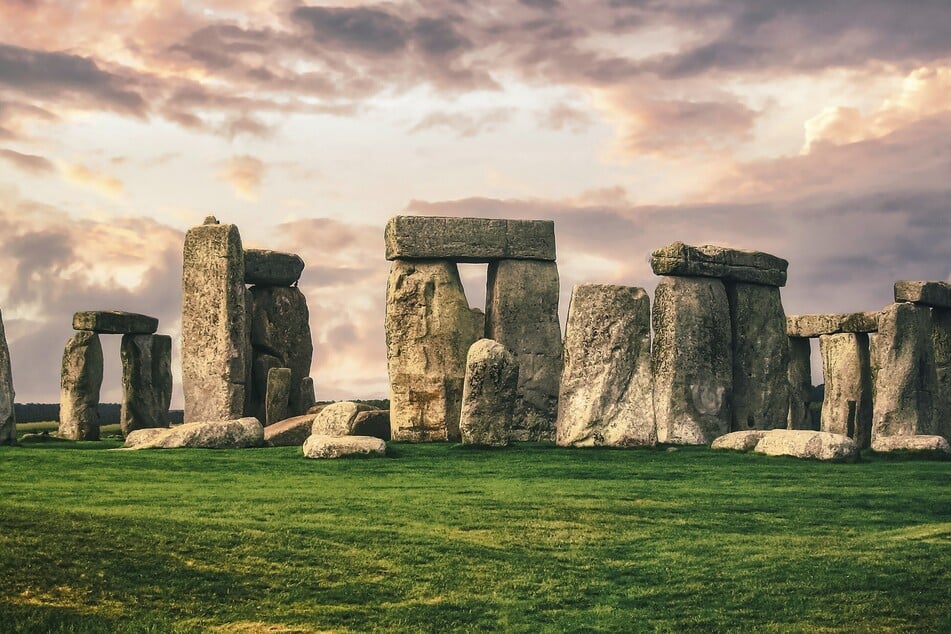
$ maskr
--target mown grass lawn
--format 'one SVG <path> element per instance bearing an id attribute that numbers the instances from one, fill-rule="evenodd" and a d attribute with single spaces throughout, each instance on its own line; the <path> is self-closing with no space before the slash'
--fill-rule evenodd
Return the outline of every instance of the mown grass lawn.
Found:
<path id="1" fill-rule="evenodd" d="M 317 462 L 303 458 L 298 448 L 113 452 L 116 440 L 97 443 L 35 443 L 0 451 L 0 631 L 70 632 L 553 631 L 951 631 L 951 462 L 866 459 L 856 464 L 830 464 L 690 449 L 676 451 L 570 450 L 530 444 L 499 451 L 466 450 L 448 445 L 395 445 L 393 458 Z"/>

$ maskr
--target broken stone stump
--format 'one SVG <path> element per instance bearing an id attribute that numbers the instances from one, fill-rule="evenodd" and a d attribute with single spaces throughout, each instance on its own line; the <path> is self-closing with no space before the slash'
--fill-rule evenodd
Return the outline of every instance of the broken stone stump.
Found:
<path id="1" fill-rule="evenodd" d="M 789 381 L 788 374 L 789 356 L 785 314 L 782 304 L 779 287 L 737 282 L 726 285 L 731 317 L 733 341 L 733 412 L 732 431 L 786 428 L 789 405 Z"/>
<path id="2" fill-rule="evenodd" d="M 790 336 L 788 340 L 789 352 L 788 380 L 789 384 L 789 400 L 788 429 L 808 430 L 812 429 L 810 410 L 812 388 L 811 365 L 811 346 L 808 338 Z"/>
<path id="3" fill-rule="evenodd" d="M 245 249 L 244 253 L 245 265 L 245 283 L 251 285 L 276 286 L 291 286 L 298 282 L 305 265 L 299 255 L 268 250 L 254 249 Z"/>
<path id="4" fill-rule="evenodd" d="M 550 221 L 414 216 L 397 216 L 390 219 L 385 229 L 386 260 L 448 259 L 457 262 L 490 262 L 501 259 L 525 259 L 555 261 L 554 223 Z"/>
<path id="5" fill-rule="evenodd" d="M 713 245 L 691 246 L 678 241 L 654 251 L 651 258 L 651 266 L 654 273 L 663 276 L 692 276 L 712 277 L 737 282 L 744 282 L 774 286 L 784 286 L 786 282 L 788 265 L 787 261 L 767 253 L 729 248 Z"/>
<path id="6" fill-rule="evenodd" d="M 830 335 L 821 335 L 819 339 L 823 363 L 825 390 L 821 414 L 821 431 L 844 435 L 854 440 L 859 449 L 869 448 L 871 441 L 871 429 L 873 398 L 868 334 L 863 333 L 841 333 Z"/>
<path id="7" fill-rule="evenodd" d="M 652 318 L 655 335 L 652 357 L 654 383 L 653 400 L 659 442 L 677 444 L 706 444 L 730 431 L 732 419 L 730 398 L 733 379 L 732 331 L 728 300 L 723 281 L 711 278 L 670 276 L 662 278 L 656 289 Z"/>
<path id="8" fill-rule="evenodd" d="M 98 440 L 100 429 L 98 409 L 100 391 L 103 375 L 103 356 L 99 336 L 93 331 L 78 331 L 67 342 L 62 360 L 59 436 L 70 440 Z"/>
<path id="9" fill-rule="evenodd" d="M 12 377 L 11 361 L 2 319 L 2 314 L 0 314 L 0 445 L 16 444 L 16 422 L 14 405 L 15 401 L 15 395 Z"/>
<path id="10" fill-rule="evenodd" d="M 642 288 L 612 285 L 584 284 L 573 287 L 564 341 L 564 368 L 560 386 L 556 441 L 559 446 L 653 446 L 657 439 L 653 407 L 653 387 L 651 363 L 650 299 Z"/>
<path id="11" fill-rule="evenodd" d="M 124 437 L 136 429 L 169 427 L 169 410 L 172 392 L 171 351 L 171 337 L 164 335 L 127 335 L 122 336 L 120 354 L 122 365 L 122 378 L 123 398 L 120 417 L 120 427 Z"/>
<path id="12" fill-rule="evenodd" d="M 134 313 L 119 311 L 86 311 L 74 313 L 72 326 L 75 331 L 91 331 L 102 334 L 152 334 L 156 332 L 158 325 L 158 319 L 150 316 Z"/>
<path id="13" fill-rule="evenodd" d="M 459 441 L 459 424 L 466 355 L 469 348 L 483 333 L 478 332 L 459 277 L 456 264 L 443 260 L 413 261 L 394 260 L 387 284 L 385 325 L 391 408 L 391 437 L 395 440 L 416 442 L 439 441 Z"/>
<path id="14" fill-rule="evenodd" d="M 467 357 L 467 366 L 463 391 L 460 424 L 461 439 L 463 444 L 490 446 L 504 446 L 509 443 L 518 383 L 518 365 L 514 355 L 497 342 L 490 339 L 480 339 L 470 347 Z"/>
<path id="15" fill-rule="evenodd" d="M 485 325 L 485 337 L 498 342 L 515 355 L 519 369 L 519 383 L 511 438 L 518 441 L 554 439 L 563 359 L 563 348 L 558 314 L 559 292 L 559 279 L 557 265 L 553 262 L 525 260 L 500 260 L 489 265 L 487 276 L 487 291 Z"/>
<path id="16" fill-rule="evenodd" d="M 305 413 L 316 404 L 316 395 L 314 379 L 309 376 L 302 378 L 300 385 L 300 409 Z"/>
<path id="17" fill-rule="evenodd" d="M 266 426 L 287 419 L 292 380 L 292 374 L 290 368 L 271 368 L 268 373 L 265 404 Z"/>
<path id="18" fill-rule="evenodd" d="M 932 339 L 936 372 L 936 390 L 934 396 L 934 431 L 945 438 L 951 440 L 951 309 L 945 308 L 932 308 L 932 320 L 933 324 Z"/>
<path id="19" fill-rule="evenodd" d="M 936 380 L 932 334 L 931 310 L 927 307 L 908 303 L 894 303 L 882 310 L 876 344 L 876 370 L 872 431 L 873 438 L 880 436 L 902 436 L 929 435 L 934 433 L 933 409 Z"/>
<path id="20" fill-rule="evenodd" d="M 250 378 L 250 341 L 246 307 L 246 289 L 244 283 L 244 256 L 239 231 L 235 225 L 210 223 L 189 229 L 185 238 L 183 258 L 182 337 L 182 378 L 184 394 L 184 421 L 230 420 L 242 418 L 245 407 L 245 390 Z"/>

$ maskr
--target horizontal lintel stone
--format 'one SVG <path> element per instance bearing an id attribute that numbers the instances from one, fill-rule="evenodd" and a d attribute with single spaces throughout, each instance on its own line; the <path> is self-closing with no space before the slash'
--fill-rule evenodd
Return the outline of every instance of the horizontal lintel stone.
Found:
<path id="1" fill-rule="evenodd" d="M 305 266 L 304 262 L 300 256 L 295 254 L 261 249 L 244 249 L 244 280 L 246 284 L 270 286 L 291 286 L 298 281 Z"/>
<path id="2" fill-rule="evenodd" d="M 732 281 L 753 283 L 780 287 L 786 285 L 788 262 L 784 259 L 762 252 L 734 249 L 713 245 L 691 246 L 678 241 L 654 251 L 651 258 L 651 266 L 654 273 L 658 275 L 691 276 L 714 277 Z"/>
<path id="3" fill-rule="evenodd" d="M 518 220 L 416 216 L 394 216 L 388 223 L 385 230 L 386 256 L 388 260 L 443 259 L 459 262 L 490 262 L 502 259 L 522 259 L 552 261 L 556 260 L 555 247 L 554 222 L 549 220 Z"/>
<path id="4" fill-rule="evenodd" d="M 84 311 L 74 313 L 72 327 L 76 331 L 90 331 L 103 334 L 152 334 L 156 332 L 158 327 L 158 319 L 146 315 L 120 311 Z"/>
<path id="5" fill-rule="evenodd" d="M 951 284 L 940 281 L 897 281 L 894 286 L 894 296 L 896 302 L 910 302 L 940 308 L 951 308 Z"/>
<path id="6" fill-rule="evenodd" d="M 865 333 L 876 332 L 878 328 L 879 311 L 868 311 L 868 312 L 824 314 L 787 315 L 787 335 L 793 337 L 809 338 L 842 333 Z"/>

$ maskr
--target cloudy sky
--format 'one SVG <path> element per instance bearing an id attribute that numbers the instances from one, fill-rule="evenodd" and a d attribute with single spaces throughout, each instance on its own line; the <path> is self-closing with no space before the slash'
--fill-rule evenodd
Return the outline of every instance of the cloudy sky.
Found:
<path id="1" fill-rule="evenodd" d="M 239 226 L 245 245 L 298 252 L 308 263 L 300 286 L 309 300 L 316 350 L 313 370 L 320 398 L 375 397 L 387 393 L 383 321 L 386 274 L 382 236 L 385 219 L 397 213 L 555 219 L 564 313 L 574 283 L 605 282 L 655 288 L 648 253 L 669 242 L 713 243 L 768 251 L 791 261 L 784 302 L 788 313 L 869 310 L 889 303 L 895 279 L 951 279 L 951 7 L 946 0 L 530 0 L 499 2 L 460 0 L 379 3 L 276 0 L 3 0 L 0 4 L 0 303 L 13 361 L 17 402 L 57 402 L 61 356 L 74 310 L 124 309 L 158 316 L 161 331 L 179 337 L 183 232 L 210 214 Z M 120 400 L 118 341 L 104 341 L 107 369 L 103 401 Z M 484 267 L 466 266 L 463 273 L 472 305 L 484 301 Z"/>

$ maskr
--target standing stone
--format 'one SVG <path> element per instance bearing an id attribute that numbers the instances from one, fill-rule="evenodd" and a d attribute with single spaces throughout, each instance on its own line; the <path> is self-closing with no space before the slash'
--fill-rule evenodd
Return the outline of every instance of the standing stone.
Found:
<path id="1" fill-rule="evenodd" d="M 497 342 L 489 339 L 481 339 L 470 347 L 468 352 L 460 421 L 461 440 L 465 444 L 492 446 L 506 446 L 509 442 L 510 429 L 512 425 L 518 384 L 518 365 L 514 355 Z"/>
<path id="2" fill-rule="evenodd" d="M 245 390 L 249 379 L 248 374 L 250 347 L 246 308 L 246 290 L 244 284 L 244 259 L 240 235 L 235 225 L 210 223 L 190 229 L 185 236 L 183 267 L 182 338 L 182 377 L 184 393 L 184 422 L 241 419 L 245 406 Z"/>
<path id="3" fill-rule="evenodd" d="M 16 444 L 15 396 L 12 375 L 11 362 L 2 319 L 2 314 L 0 314 L 0 445 Z"/>
<path id="4" fill-rule="evenodd" d="M 99 397 L 103 374 L 103 357 L 101 345 L 98 335 L 90 331 L 78 331 L 66 344 L 63 357 L 61 377 L 60 419 L 58 435 L 63 438 L 74 440 L 98 440 L 100 427 L 98 411 Z"/>
<path id="5" fill-rule="evenodd" d="M 786 318 L 778 287 L 745 283 L 733 283 L 726 286 L 730 309 L 733 339 L 733 412 L 732 431 L 785 428 L 787 423 L 789 404 L 788 364 L 789 360 Z"/>
<path id="6" fill-rule="evenodd" d="M 250 398 L 245 410 L 249 414 L 261 420 L 266 420 L 266 403 L 269 373 L 271 369 L 283 367 L 280 359 L 270 354 L 255 352 L 253 356 L 253 362 L 251 372 L 252 381 L 249 392 Z"/>
<path id="7" fill-rule="evenodd" d="M 844 435 L 854 440 L 860 450 L 870 446 L 873 399 L 868 335 L 864 333 L 842 333 L 819 336 L 823 364 L 825 391 L 821 415 L 821 431 Z"/>
<path id="8" fill-rule="evenodd" d="M 300 409 L 306 413 L 310 408 L 316 404 L 316 396 L 314 380 L 312 377 L 308 376 L 303 378 L 300 383 Z"/>
<path id="9" fill-rule="evenodd" d="M 291 372 L 291 385 L 298 386 L 310 373 L 313 354 L 313 348 L 309 320 L 309 312 L 305 296 L 297 287 L 254 286 L 250 289 L 251 303 L 251 319 L 250 324 L 251 342 L 255 357 L 261 354 L 272 355 L 278 359 L 280 367 L 289 368 Z M 304 413 L 301 403 L 301 392 L 295 389 L 290 392 L 287 415 L 294 416 Z M 250 412 L 259 411 L 261 394 L 255 392 Z"/>
<path id="10" fill-rule="evenodd" d="M 659 442 L 678 444 L 706 444 L 730 431 L 732 419 L 730 396 L 732 392 L 733 371 L 732 354 L 732 334 L 728 300 L 724 285 L 719 279 L 671 276 L 662 278 L 656 289 L 652 319 L 655 337 L 652 355 L 654 382 L 653 398 Z"/>
<path id="11" fill-rule="evenodd" d="M 271 368 L 268 373 L 267 380 L 265 413 L 266 417 L 266 425 L 270 425 L 287 418 L 292 381 L 292 371 L 288 368 Z"/>
<path id="12" fill-rule="evenodd" d="M 812 424 L 810 411 L 812 387 L 811 366 L 811 347 L 809 338 L 789 337 L 788 341 L 789 355 L 788 377 L 789 387 L 789 401 L 788 428 L 795 430 L 812 430 Z"/>
<path id="13" fill-rule="evenodd" d="M 933 349 L 931 312 L 928 307 L 905 303 L 894 303 L 884 309 L 881 316 L 876 347 L 877 366 L 872 437 L 904 435 L 934 435 L 933 413 L 936 378 Z"/>
<path id="14" fill-rule="evenodd" d="M 387 284 L 385 325 L 391 406 L 390 417 L 393 440 L 418 442 L 460 440 L 459 424 L 466 355 L 470 346 L 483 335 L 477 331 L 455 264 L 444 260 L 412 261 L 394 260 Z"/>
<path id="15" fill-rule="evenodd" d="M 121 342 L 120 351 L 123 372 L 122 376 L 123 398 L 120 417 L 120 427 L 124 437 L 132 431 L 147 428 L 164 428 L 170 425 L 169 415 L 172 387 L 171 358 L 171 337 L 164 335 L 124 335 Z"/>
<path id="16" fill-rule="evenodd" d="M 650 351 L 650 300 L 644 289 L 624 286 L 585 284 L 574 286 L 569 307 L 564 346 L 564 369 L 560 386 L 556 442 L 562 446 L 651 446 L 657 442 L 652 393 L 653 388 Z"/>
<path id="17" fill-rule="evenodd" d="M 559 279 L 557 265 L 553 262 L 525 260 L 502 260 L 489 265 L 487 277 L 486 323 L 485 336 L 498 342 L 515 354 L 519 369 L 519 385 L 511 440 L 554 440 L 562 365 L 563 348 L 558 314 L 559 292 Z"/>
<path id="18" fill-rule="evenodd" d="M 951 309 L 943 308 L 932 308 L 932 319 L 933 325 L 932 336 L 936 373 L 936 389 L 934 397 L 934 432 L 951 441 Z"/>

